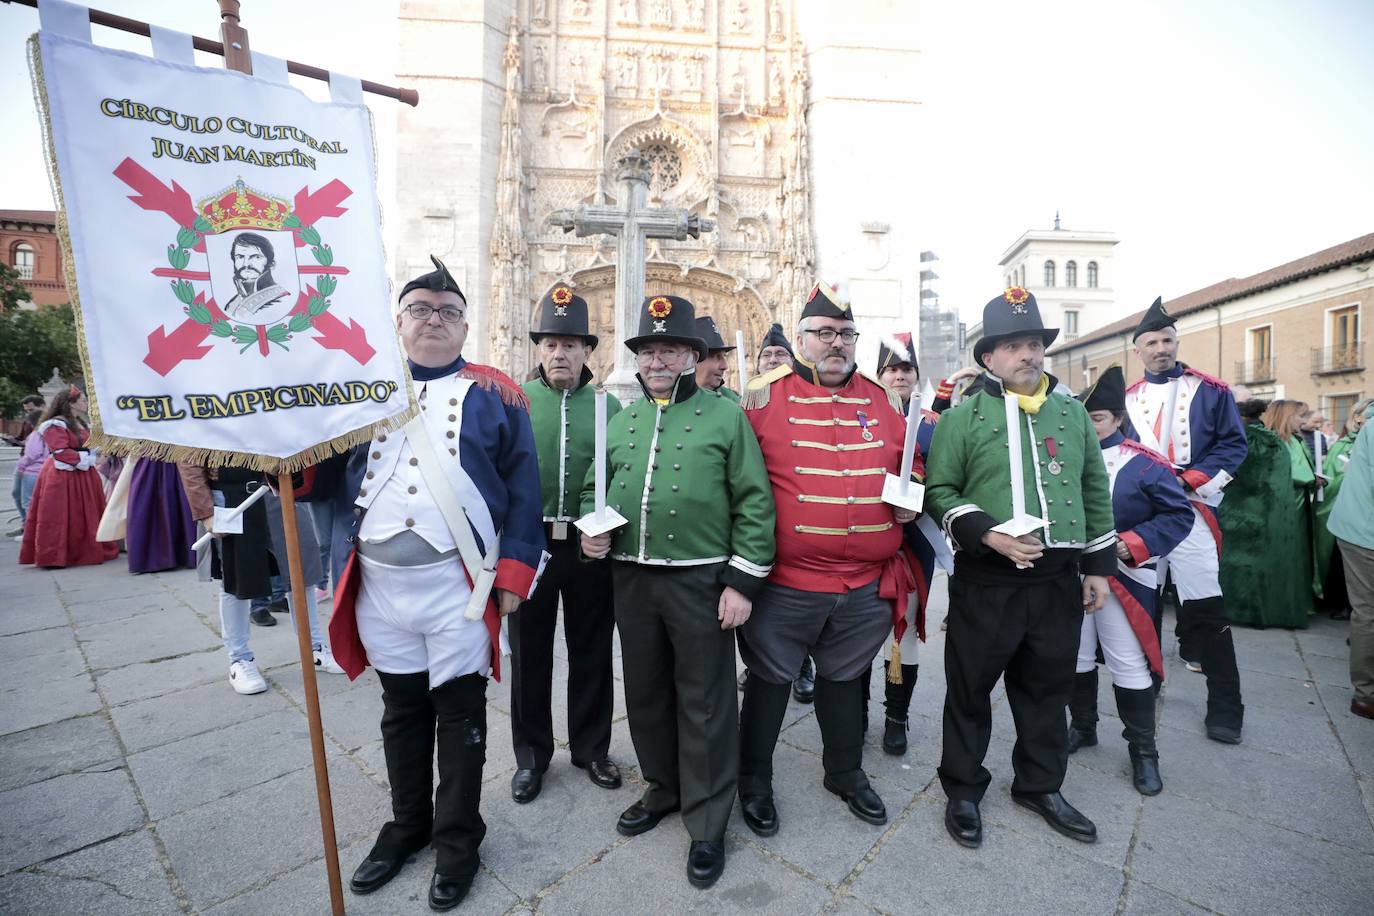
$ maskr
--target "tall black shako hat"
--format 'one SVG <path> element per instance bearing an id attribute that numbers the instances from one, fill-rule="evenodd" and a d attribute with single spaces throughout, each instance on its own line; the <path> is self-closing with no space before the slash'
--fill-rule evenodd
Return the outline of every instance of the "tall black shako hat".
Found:
<path id="1" fill-rule="evenodd" d="M 1119 413 L 1125 411 L 1125 379 L 1123 369 L 1118 365 L 1112 365 L 1103 371 L 1095 383 L 1076 397 L 1089 412 L 1097 410 L 1107 410 Z"/>
<path id="2" fill-rule="evenodd" d="M 1133 340 L 1137 339 L 1144 333 L 1161 330 L 1168 327 L 1176 326 L 1176 320 L 1165 311 L 1162 301 L 1162 297 L 1157 297 L 1145 313 L 1133 332 Z"/>
<path id="3" fill-rule="evenodd" d="M 466 304 L 467 300 L 461 289 L 441 260 L 430 254 L 431 260 L 435 266 L 435 270 L 415 278 L 406 283 L 402 289 L 398 301 L 403 298 L 410 292 L 416 289 L 426 289 L 437 292 L 446 291 L 456 293 Z"/>
<path id="4" fill-rule="evenodd" d="M 881 374 L 883 370 L 887 368 L 908 365 L 919 373 L 919 366 L 911 342 L 912 335 L 908 332 L 900 332 L 885 337 L 881 340 L 879 348 L 876 374 Z"/>
<path id="5" fill-rule="evenodd" d="M 691 302 L 678 296 L 659 295 L 645 298 L 641 312 L 637 335 L 625 341 L 625 345 L 635 353 L 643 345 L 656 341 L 669 341 L 687 344 L 693 347 L 701 359 L 708 354 L 707 343 L 697 334 L 694 308 Z"/>
<path id="6" fill-rule="evenodd" d="M 1040 335 L 1046 348 L 1058 337 L 1059 329 L 1048 329 L 1044 327 L 1035 297 L 1023 287 L 1012 286 L 985 305 L 983 316 L 983 335 L 975 345 L 973 355 L 975 363 L 985 369 L 983 358 L 1002 340 L 1021 336 Z"/>
<path id="7" fill-rule="evenodd" d="M 792 347 L 785 334 L 780 323 L 773 323 L 763 338 L 759 346 L 759 352 L 768 347 L 773 346 L 779 346 L 787 350 L 790 355 L 794 355 Z"/>
<path id="8" fill-rule="evenodd" d="M 853 320 L 853 315 L 849 303 L 840 303 L 840 298 L 835 289 L 823 281 L 818 281 L 813 288 L 799 318 L 803 319 L 814 316 Z"/>
<path id="9" fill-rule="evenodd" d="M 727 344 L 718 330 L 712 316 L 703 316 L 695 318 L 694 324 L 696 335 L 705 342 L 709 353 L 713 355 L 717 353 L 731 351 L 736 349 L 735 344 Z"/>
<path id="10" fill-rule="evenodd" d="M 554 286 L 541 300 L 538 323 L 529 333 L 530 340 L 537 344 L 543 336 L 556 336 L 575 337 L 583 339 L 589 348 L 594 349 L 598 343 L 598 337 L 589 333 L 589 317 L 587 301 L 577 295 L 566 285 L 561 283 Z"/>

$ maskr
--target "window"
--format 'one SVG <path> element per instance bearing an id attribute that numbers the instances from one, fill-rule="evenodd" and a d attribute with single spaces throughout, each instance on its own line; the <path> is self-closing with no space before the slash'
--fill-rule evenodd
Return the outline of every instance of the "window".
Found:
<path id="1" fill-rule="evenodd" d="M 1272 326 L 1250 329 L 1250 356 L 1254 362 L 1266 361 L 1272 358 Z"/>
<path id="2" fill-rule="evenodd" d="M 1328 312 L 1331 361 L 1333 368 L 1352 368 L 1358 365 L 1359 325 L 1359 305 L 1350 305 Z"/>
<path id="3" fill-rule="evenodd" d="M 35 249 L 26 243 L 20 242 L 14 247 L 14 266 L 22 280 L 33 280 L 35 264 Z"/>
<path id="4" fill-rule="evenodd" d="M 1085 388 L 1090 387 L 1095 384 L 1098 378 L 1098 366 L 1088 366 L 1083 371 Z"/>
<path id="5" fill-rule="evenodd" d="M 1090 261 L 1087 266 L 1087 286 L 1090 288 L 1098 288 L 1098 264 L 1094 261 Z"/>
<path id="6" fill-rule="evenodd" d="M 1070 260 L 1065 264 L 1065 287 L 1073 288 L 1077 286 L 1077 266 L 1076 261 Z"/>
<path id="7" fill-rule="evenodd" d="M 1358 394 L 1352 394 L 1332 395 L 1324 398 L 1325 403 L 1323 413 L 1332 425 L 1332 429 L 1337 437 L 1344 435 L 1345 425 L 1352 409 L 1362 397 Z"/>
<path id="8" fill-rule="evenodd" d="M 1047 260 L 1044 265 L 1044 281 L 1043 285 L 1047 288 L 1053 288 L 1055 285 L 1055 271 L 1056 273 L 1055 263 L 1051 260 Z"/>
<path id="9" fill-rule="evenodd" d="M 1079 314 L 1077 310 L 1070 310 L 1066 309 L 1063 314 L 1063 332 L 1066 338 L 1078 336 L 1079 331 Z"/>

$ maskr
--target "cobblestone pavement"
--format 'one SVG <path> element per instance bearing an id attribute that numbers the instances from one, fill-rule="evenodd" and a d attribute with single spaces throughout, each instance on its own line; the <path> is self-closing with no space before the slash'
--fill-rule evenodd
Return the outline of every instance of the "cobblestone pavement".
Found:
<path id="1" fill-rule="evenodd" d="M 634 840 L 618 836 L 613 822 L 641 788 L 619 694 L 612 751 L 629 778 L 619 792 L 599 790 L 559 752 L 537 802 L 517 807 L 508 796 L 512 759 L 506 687 L 492 684 L 482 872 L 460 912 L 501 914 L 744 912 L 780 913 L 1371 913 L 1374 903 L 1374 723 L 1350 715 L 1344 624 L 1317 618 L 1309 631 L 1236 631 L 1247 709 L 1245 744 L 1233 747 L 1207 742 L 1202 733 L 1203 679 L 1184 670 L 1169 639 L 1159 739 L 1166 790 L 1150 800 L 1133 792 L 1108 679 L 1102 678 L 1100 745 L 1073 756 L 1064 794 L 1098 823 L 1100 841 L 1086 846 L 1061 837 L 1008 798 L 1013 727 L 1000 691 L 996 699 L 984 848 L 966 851 L 945 836 L 935 765 L 939 757 L 944 579 L 932 594 L 930 642 L 923 651 L 908 755 L 897 759 L 880 750 L 881 703 L 873 703 L 866 766 L 891 815 L 885 828 L 859 822 L 822 788 L 819 736 L 811 707 L 791 704 L 775 761 L 782 831 L 757 839 L 735 816 L 727 839 L 727 873 L 713 889 L 696 892 L 684 879 L 687 834 L 673 818 Z M 238 697 L 228 685 L 213 588 L 189 572 L 128 576 L 123 559 L 99 567 L 49 571 L 17 567 L 17 544 L 6 540 L 0 554 L 0 912 L 11 914 L 309 914 L 329 911 L 300 678 L 292 628 L 253 629 L 253 646 L 272 686 L 265 695 Z M 322 675 L 320 685 L 342 868 L 345 879 L 367 850 L 389 807 L 379 734 L 380 690 L 371 672 L 355 682 Z M 345 900 L 350 913 L 424 913 L 433 852 L 426 852 L 380 893 Z M 561 704 L 555 728 L 565 735 Z"/>

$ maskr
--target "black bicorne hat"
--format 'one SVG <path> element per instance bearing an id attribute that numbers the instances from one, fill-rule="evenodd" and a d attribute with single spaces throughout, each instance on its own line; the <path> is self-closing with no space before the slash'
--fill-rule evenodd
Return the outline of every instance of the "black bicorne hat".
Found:
<path id="1" fill-rule="evenodd" d="M 736 349 L 735 344 L 727 344 L 718 330 L 713 318 L 709 315 L 695 318 L 695 329 L 697 336 L 705 342 L 709 352 L 713 353 L 731 351 Z"/>
<path id="2" fill-rule="evenodd" d="M 589 315 L 587 301 L 576 295 L 566 284 L 557 284 L 541 300 L 538 323 L 529 333 L 530 340 L 536 343 L 544 336 L 561 336 L 582 338 L 592 350 L 598 345 L 598 337 L 589 333 Z"/>
<path id="3" fill-rule="evenodd" d="M 1023 287 L 1015 286 L 1009 288 L 985 305 L 983 316 L 983 335 L 975 345 L 973 354 L 975 363 L 984 369 L 983 357 L 993 349 L 1001 340 L 1038 334 L 1047 349 L 1057 337 L 1060 330 L 1044 328 L 1035 297 Z"/>
<path id="4" fill-rule="evenodd" d="M 694 307 L 686 298 L 668 295 L 645 297 L 641 312 L 637 336 L 624 341 L 627 347 L 636 352 L 641 346 L 656 341 L 669 341 L 687 344 L 693 347 L 701 359 L 708 355 L 707 343 L 697 334 Z"/>
<path id="5" fill-rule="evenodd" d="M 912 336 L 910 332 L 900 332 L 883 338 L 879 347 L 876 374 L 880 374 L 884 369 L 905 364 L 909 365 L 919 373 L 919 366 L 912 345 Z"/>
<path id="6" fill-rule="evenodd" d="M 398 301 L 413 290 L 422 288 L 438 292 L 445 291 L 456 293 L 466 303 L 466 298 L 459 286 L 440 259 L 430 254 L 431 260 L 435 266 L 435 270 L 412 279 L 402 288 Z"/>
<path id="7" fill-rule="evenodd" d="M 1103 371 L 1095 383 L 1077 396 L 1088 411 L 1105 410 L 1116 412 L 1125 412 L 1125 378 L 1122 368 L 1118 365 L 1112 365 Z"/>
<path id="8" fill-rule="evenodd" d="M 793 355 L 792 347 L 779 323 L 773 323 L 763 338 L 759 346 L 759 352 L 768 347 L 773 346 L 778 346 L 782 347 L 788 351 L 789 355 Z"/>
<path id="9" fill-rule="evenodd" d="M 1158 331 L 1168 327 L 1174 327 L 1176 323 L 1175 319 L 1166 312 L 1163 306 L 1162 297 L 1157 297 L 1145 313 L 1133 332 L 1132 340 L 1137 339 L 1141 334 L 1153 331 Z"/>
<path id="10" fill-rule="evenodd" d="M 840 303 L 840 297 L 834 288 L 819 280 L 813 288 L 799 317 L 804 318 L 815 316 L 853 320 L 853 316 L 849 303 Z"/>

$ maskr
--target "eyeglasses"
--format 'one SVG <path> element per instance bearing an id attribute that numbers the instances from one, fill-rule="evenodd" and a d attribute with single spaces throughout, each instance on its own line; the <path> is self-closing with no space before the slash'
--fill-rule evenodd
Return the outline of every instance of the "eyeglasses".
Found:
<path id="1" fill-rule="evenodd" d="M 414 303 L 404 308 L 417 321 L 427 321 L 435 311 L 439 313 L 441 320 L 446 323 L 456 323 L 465 317 L 464 311 L 457 307 L 449 305 L 436 308 L 428 304 Z"/>
<path id="2" fill-rule="evenodd" d="M 859 332 L 848 329 L 841 331 L 829 328 L 815 330 L 807 329 L 803 332 L 815 335 L 823 343 L 832 344 L 838 336 L 846 345 L 855 343 L 860 336 Z"/>

